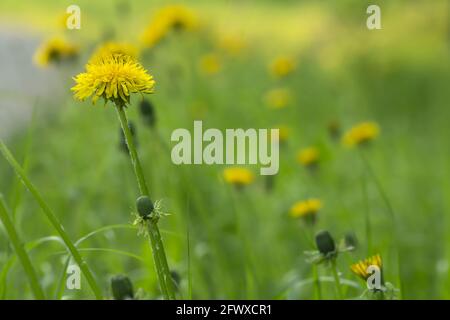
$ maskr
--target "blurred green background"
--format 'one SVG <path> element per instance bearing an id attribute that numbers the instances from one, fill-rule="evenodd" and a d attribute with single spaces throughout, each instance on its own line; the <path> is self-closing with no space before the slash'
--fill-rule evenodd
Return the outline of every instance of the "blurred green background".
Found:
<path id="1" fill-rule="evenodd" d="M 313 249 L 307 240 L 313 231 L 289 216 L 289 210 L 294 202 L 315 196 L 324 202 L 315 229 L 328 229 L 337 240 L 352 231 L 360 241 L 356 252 L 341 255 L 337 260 L 348 298 L 357 298 L 365 285 L 350 273 L 349 264 L 376 252 L 383 256 L 385 279 L 397 285 L 396 248 L 399 248 L 403 299 L 450 299 L 450 232 L 449 55 L 449 2 L 444 0 L 424 1 L 196 1 L 179 2 L 194 11 L 200 22 L 199 30 L 171 35 L 156 47 L 142 51 L 141 62 L 156 79 L 156 93 L 148 97 L 155 106 L 157 120 L 155 128 L 147 128 L 138 112 L 139 97 L 134 98 L 128 112 L 136 128 L 139 151 L 153 198 L 162 200 L 170 215 L 160 221 L 170 267 L 180 275 L 180 297 L 199 299 L 221 298 L 314 299 L 310 265 L 302 252 Z M 75 102 L 69 90 L 74 84 L 72 77 L 81 72 L 93 49 L 106 39 L 139 44 L 139 38 L 157 10 L 172 1 L 76 1 L 81 9 L 81 30 L 64 30 L 60 20 L 71 1 L 0 1 L 0 49 L 4 73 L 0 71 L 0 133 L 17 158 L 25 164 L 29 176 L 61 220 L 73 240 L 106 226 L 130 224 L 138 191 L 127 155 L 120 150 L 119 126 L 112 106 Z M 238 190 L 221 179 L 224 166 L 175 166 L 170 159 L 170 135 L 175 128 L 191 128 L 198 118 L 208 128 L 269 128 L 284 126 L 291 128 L 285 145 L 280 149 L 280 171 L 267 191 L 267 177 L 259 176 L 257 167 L 249 167 L 257 175 L 254 183 Z M 159 296 L 150 248 L 146 240 L 136 235 L 136 229 L 123 226 L 102 231 L 79 245 L 106 296 L 110 296 L 109 279 L 113 274 L 124 273 L 152 299 Z M 0 157 L 0 189 L 15 212 L 15 223 L 25 242 L 41 241 L 30 253 L 48 297 L 57 297 L 58 285 L 64 272 L 64 247 L 46 237 L 55 235 L 36 203 L 16 179 L 6 161 Z M 389 213 L 374 181 L 368 176 L 357 150 L 349 150 L 329 137 L 327 126 L 335 122 L 343 132 L 356 123 L 369 120 L 378 122 L 382 133 L 365 152 L 394 209 L 398 221 L 397 240 L 393 236 Z M 13 254 L 5 232 L 0 228 L 0 299 L 33 298 L 20 264 L 11 260 Z M 33 52 L 42 39 L 62 35 L 79 46 L 81 54 L 76 62 L 42 69 L 31 66 Z M 291 56 L 297 65 L 291 76 L 275 79 L 267 69 L 278 56 Z M 313 173 L 296 161 L 297 151 L 310 145 L 320 149 L 320 165 Z M 274 88 L 287 89 L 292 97 L 286 108 L 269 109 L 264 98 Z M 379 4 L 382 14 L 382 29 L 370 31 L 366 27 L 368 4 Z M 217 45 L 225 36 L 237 38 L 245 45 L 234 55 Z M 320 266 L 324 298 L 335 298 L 329 270 Z M 94 298 L 83 279 L 82 290 L 63 290 L 63 297 L 73 299 Z M 202 69 L 202 58 L 213 53 L 219 70 L 213 75 Z M 373 247 L 369 253 L 366 242 L 365 213 L 371 216 Z"/>

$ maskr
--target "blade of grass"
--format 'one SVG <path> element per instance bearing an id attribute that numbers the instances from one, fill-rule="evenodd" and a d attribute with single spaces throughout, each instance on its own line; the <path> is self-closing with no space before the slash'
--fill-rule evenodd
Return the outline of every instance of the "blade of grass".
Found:
<path id="1" fill-rule="evenodd" d="M 7 207 L 2 194 L 0 194 L 0 218 L 6 230 L 11 243 L 14 248 L 17 255 L 28 278 L 31 288 L 36 299 L 42 300 L 45 299 L 44 293 L 39 283 L 35 270 L 27 253 L 10 217 L 8 211 Z"/>
<path id="2" fill-rule="evenodd" d="M 137 260 L 141 262 L 145 262 L 145 259 L 133 253 L 127 252 L 128 251 L 119 250 L 111 248 L 79 248 L 78 250 L 81 252 L 102 252 L 113 253 L 119 255 L 125 256 L 136 259 Z M 58 255 L 61 255 L 67 253 L 62 251 L 61 252 L 57 252 L 54 254 Z"/>
<path id="3" fill-rule="evenodd" d="M 190 239 L 190 221 L 189 204 L 189 200 L 188 198 L 187 205 L 187 228 L 186 232 L 187 248 L 187 259 L 188 267 L 187 265 L 188 275 L 188 295 L 190 300 L 192 300 L 192 279 L 191 260 Z"/>
<path id="4" fill-rule="evenodd" d="M 88 266 L 71 240 L 57 217 L 44 200 L 38 191 L 28 178 L 23 169 L 15 159 L 1 139 L 0 142 L 0 151 L 33 196 L 52 225 L 64 242 L 68 250 L 80 268 L 93 292 L 97 299 L 102 299 L 102 293 L 93 276 Z"/>
<path id="5" fill-rule="evenodd" d="M 30 154 L 33 138 L 33 132 L 35 127 L 36 109 L 34 106 L 33 110 L 30 125 L 28 130 L 24 148 L 24 154 L 22 164 L 23 170 L 24 168 L 25 173 L 28 173 Z M 17 177 L 14 181 L 11 196 L 11 209 L 13 222 L 17 221 L 16 220 L 16 215 L 17 209 L 21 201 L 22 197 L 23 188 L 19 178 Z M 36 101 L 35 106 L 38 105 Z"/>
<path id="6" fill-rule="evenodd" d="M 336 259 L 332 259 L 331 262 L 331 267 L 333 275 L 334 280 L 336 285 L 336 288 L 337 296 L 339 300 L 343 300 L 344 298 L 344 296 L 342 290 L 340 278 L 337 270 Z"/>

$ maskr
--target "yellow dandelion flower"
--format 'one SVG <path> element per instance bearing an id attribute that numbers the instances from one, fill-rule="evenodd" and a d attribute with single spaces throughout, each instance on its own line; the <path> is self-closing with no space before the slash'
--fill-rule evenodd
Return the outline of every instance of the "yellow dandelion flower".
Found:
<path id="1" fill-rule="evenodd" d="M 322 203 L 319 199 L 313 198 L 311 198 L 306 200 L 297 202 L 292 206 L 290 210 L 290 214 L 293 218 L 297 218 L 314 217 L 317 213 L 322 207 Z"/>
<path id="2" fill-rule="evenodd" d="M 180 5 L 169 5 L 158 11 L 147 28 L 144 32 L 141 38 L 142 42 L 148 47 L 152 47 L 162 40 L 169 32 L 173 30 L 178 31 L 189 30 L 195 30 L 198 26 L 198 20 L 196 15 L 187 7 Z"/>
<path id="3" fill-rule="evenodd" d="M 161 23 L 157 24 L 156 23 L 152 23 L 145 31 L 141 37 L 141 41 L 146 47 L 151 48 L 158 44 L 166 35 L 169 31 L 166 25 Z"/>
<path id="4" fill-rule="evenodd" d="M 288 139 L 290 134 L 291 128 L 288 127 L 288 126 L 282 125 L 280 125 L 274 128 L 279 130 L 279 143 L 281 144 L 285 143 Z M 269 135 L 271 135 L 271 133 L 272 132 L 268 131 Z M 272 140 L 272 139 L 270 136 L 269 138 Z"/>
<path id="5" fill-rule="evenodd" d="M 295 60 L 293 58 L 289 57 L 278 57 L 278 58 L 274 60 L 272 64 L 270 66 L 270 70 L 272 74 L 276 77 L 284 77 L 290 74 L 295 70 L 296 66 Z"/>
<path id="6" fill-rule="evenodd" d="M 206 74 L 210 74 L 210 75 L 218 73 L 221 69 L 221 66 L 220 59 L 217 54 L 213 53 L 211 53 L 203 56 L 200 60 L 200 66 L 202 71 Z"/>
<path id="7" fill-rule="evenodd" d="M 254 180 L 254 174 L 249 170 L 245 168 L 238 167 L 234 167 L 232 168 L 227 168 L 223 171 L 223 175 L 225 182 L 237 186 L 243 186 L 251 184 Z"/>
<path id="8" fill-rule="evenodd" d="M 267 105 L 271 108 L 276 109 L 281 109 L 285 107 L 290 103 L 292 99 L 291 94 L 289 90 L 285 88 L 275 88 L 277 89 L 272 89 L 266 93 L 265 97 L 265 101 Z"/>
<path id="9" fill-rule="evenodd" d="M 131 93 L 153 93 L 155 82 L 150 74 L 134 59 L 129 56 L 117 54 L 115 55 L 107 55 L 89 62 L 86 66 L 86 72 L 78 75 L 74 78 L 76 85 L 71 89 L 74 93 L 75 99 L 84 100 L 92 96 L 93 104 L 102 96 L 105 102 L 110 101 L 114 103 L 118 106 L 126 106 L 129 102 Z"/>
<path id="10" fill-rule="evenodd" d="M 320 158 L 319 156 L 320 156 L 319 150 L 315 147 L 309 147 L 299 151 L 297 157 L 298 162 L 307 167 L 315 165 L 319 162 Z"/>
<path id="11" fill-rule="evenodd" d="M 57 26 L 62 29 L 67 29 L 67 21 L 71 15 L 70 13 L 64 12 L 58 17 L 57 22 Z"/>
<path id="12" fill-rule="evenodd" d="M 349 147 L 352 147 L 364 144 L 376 138 L 379 134 L 380 129 L 377 123 L 373 122 L 363 122 L 352 127 L 349 131 L 345 133 L 342 139 L 343 144 Z"/>
<path id="13" fill-rule="evenodd" d="M 368 273 L 368 268 L 371 266 L 377 266 L 381 271 L 382 269 L 382 260 L 380 254 L 377 254 L 364 260 L 362 260 L 356 263 L 351 265 L 350 268 L 352 272 L 363 280 L 366 281 L 369 277 L 371 274 Z"/>
<path id="14" fill-rule="evenodd" d="M 226 53 L 231 56 L 239 56 L 245 48 L 246 47 L 246 43 L 243 38 L 237 35 L 233 35 L 229 34 L 230 35 L 225 35 L 221 36 L 219 41 L 218 43 L 218 47 L 224 51 Z"/>
<path id="15" fill-rule="evenodd" d="M 74 59 L 79 53 L 79 48 L 62 38 L 53 38 L 43 43 L 37 50 L 34 56 L 34 61 L 38 66 L 42 67 L 46 67 L 52 63 L 60 63 L 60 62 Z"/>
<path id="16" fill-rule="evenodd" d="M 137 59 L 139 54 L 139 51 L 137 47 L 133 45 L 128 43 L 114 42 L 110 41 L 102 44 L 97 47 L 91 58 L 91 60 L 100 58 L 107 55 L 114 55 L 116 54 L 121 55 L 127 55 L 132 58 Z"/>

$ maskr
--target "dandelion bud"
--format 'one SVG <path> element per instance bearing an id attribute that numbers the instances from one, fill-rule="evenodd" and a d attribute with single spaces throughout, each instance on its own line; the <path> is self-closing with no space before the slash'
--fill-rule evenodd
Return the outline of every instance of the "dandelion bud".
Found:
<path id="1" fill-rule="evenodd" d="M 140 110 L 139 108 L 142 117 L 145 123 L 150 127 L 154 127 L 156 122 L 156 116 L 153 104 L 149 101 L 149 100 L 145 99 L 140 103 Z"/>
<path id="2" fill-rule="evenodd" d="M 335 252 L 336 248 L 334 240 L 328 231 L 322 230 L 324 231 L 320 231 L 316 234 L 315 239 L 316 245 L 318 249 L 322 254 L 326 255 L 330 253 Z"/>
<path id="3" fill-rule="evenodd" d="M 116 300 L 124 300 L 133 299 L 134 296 L 132 284 L 130 280 L 127 276 L 123 275 L 117 275 L 111 278 L 111 286 L 113 297 Z"/>
<path id="4" fill-rule="evenodd" d="M 143 218 L 145 218 L 149 216 L 153 211 L 154 209 L 154 205 L 152 201 L 146 196 L 141 196 L 137 199 L 136 204 L 137 210 L 139 215 Z"/>
<path id="5" fill-rule="evenodd" d="M 345 246 L 348 248 L 356 248 L 358 245 L 358 241 L 355 234 L 353 232 L 349 232 L 345 234 L 344 239 Z"/>

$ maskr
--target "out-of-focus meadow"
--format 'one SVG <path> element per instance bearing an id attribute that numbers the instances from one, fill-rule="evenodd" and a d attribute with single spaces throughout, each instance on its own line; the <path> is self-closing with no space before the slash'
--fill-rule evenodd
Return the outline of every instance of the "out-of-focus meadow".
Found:
<path id="1" fill-rule="evenodd" d="M 188 1 L 176 3 L 188 9 L 191 26 L 172 31 L 154 43 L 143 42 L 142 35 L 162 8 L 174 3 L 166 1 L 76 1 L 81 9 L 81 30 L 69 30 L 64 26 L 65 10 L 74 1 L 0 1 L 0 135 L 59 219 L 73 241 L 97 231 L 78 245 L 106 298 L 111 296 L 109 280 L 115 274 L 126 274 L 142 297 L 154 299 L 160 297 L 150 246 L 131 224 L 138 191 L 130 162 L 121 144 L 120 128 L 113 106 L 74 101 L 70 88 L 97 46 L 109 41 L 124 42 L 136 47 L 141 64 L 156 78 L 155 94 L 145 96 L 154 106 L 155 122 L 151 126 L 139 112 L 140 96 L 133 97 L 128 112 L 135 131 L 139 154 L 153 199 L 161 199 L 165 210 L 171 214 L 160 221 L 168 262 L 178 281 L 179 297 L 198 299 L 335 299 L 335 283 L 330 267 L 308 263 L 304 252 L 314 250 L 313 234 L 327 229 L 338 243 L 342 239 L 357 238 L 356 250 L 340 253 L 336 260 L 344 298 L 359 298 L 366 284 L 351 272 L 350 265 L 375 254 L 381 254 L 384 279 L 402 291 L 397 296 L 406 299 L 450 299 L 450 138 L 449 1 L 392 1 Z M 224 178 L 222 165 L 174 165 L 171 160 L 171 132 L 177 128 L 193 129 L 193 120 L 202 120 L 205 128 L 281 128 L 280 171 L 275 177 L 260 176 L 258 166 L 248 166 L 254 177 L 238 188 Z M 66 250 L 31 195 L 19 181 L 3 156 L 0 160 L 0 188 L 15 226 L 24 242 L 47 298 L 89 299 L 94 297 L 83 277 L 81 290 L 64 289 Z M 0 223 L 0 299 L 33 298 L 28 282 Z M 33 56 L 40 43 L 54 37 L 63 38 L 77 48 L 76 60 L 41 67 L 33 64 Z M 376 123 L 380 133 L 367 145 L 348 148 L 342 142 L 342 136 L 356 124 L 368 121 Z M 319 199 L 321 204 L 313 224 L 291 216 L 294 204 L 307 199 Z M 378 4 L 382 11 L 382 30 L 367 30 L 367 5 Z M 313 272 L 317 269 L 320 281 L 319 296 Z"/>

